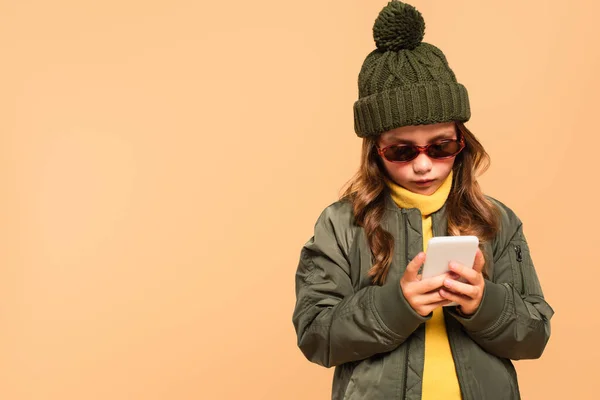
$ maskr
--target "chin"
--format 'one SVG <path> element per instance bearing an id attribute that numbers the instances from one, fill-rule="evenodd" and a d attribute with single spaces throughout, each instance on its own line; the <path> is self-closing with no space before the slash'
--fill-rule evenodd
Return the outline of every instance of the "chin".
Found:
<path id="1" fill-rule="evenodd" d="M 430 188 L 426 189 L 421 189 L 415 192 L 416 193 L 423 195 L 427 195 L 428 196 L 434 194 L 436 190 L 434 190 Z"/>
<path id="2" fill-rule="evenodd" d="M 435 193 L 439 187 L 431 187 L 425 188 L 414 187 L 411 191 L 418 194 L 425 195 L 429 196 Z"/>

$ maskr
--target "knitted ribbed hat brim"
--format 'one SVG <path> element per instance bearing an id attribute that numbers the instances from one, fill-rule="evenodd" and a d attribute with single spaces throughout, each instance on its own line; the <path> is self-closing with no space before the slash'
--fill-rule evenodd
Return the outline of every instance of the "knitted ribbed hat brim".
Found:
<path id="1" fill-rule="evenodd" d="M 396 87 L 358 99 L 354 104 L 355 133 L 360 137 L 378 136 L 382 133 L 402 126 L 430 124 L 452 121 L 466 122 L 470 117 L 470 109 L 468 96 L 466 88 L 461 83 L 433 81 L 429 82 L 417 83 Z"/>

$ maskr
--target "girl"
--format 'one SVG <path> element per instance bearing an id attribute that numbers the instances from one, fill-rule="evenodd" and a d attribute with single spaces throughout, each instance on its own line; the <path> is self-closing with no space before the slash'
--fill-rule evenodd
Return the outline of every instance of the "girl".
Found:
<path id="1" fill-rule="evenodd" d="M 457 81 L 443 53 L 432 44 L 423 43 L 424 21 L 419 11 L 407 4 L 393 0 L 380 12 L 373 29 L 377 49 L 367 55 L 358 78 L 359 97 L 354 106 L 355 131 L 363 140 L 361 166 L 340 200 L 325 209 L 315 225 L 314 235 L 303 247 L 296 275 L 296 303 L 293 319 L 301 351 L 311 361 L 327 367 L 335 366 L 332 399 L 344 400 L 369 399 L 520 399 L 515 370 L 510 360 L 540 357 L 549 338 L 553 311 L 544 299 L 519 218 L 501 202 L 483 195 L 475 178 L 488 167 L 488 154 L 464 124 L 470 117 L 467 89 Z M 477 235 L 481 245 L 472 268 L 451 263 L 450 272 L 433 278 L 420 279 L 428 238 L 445 235 Z"/>

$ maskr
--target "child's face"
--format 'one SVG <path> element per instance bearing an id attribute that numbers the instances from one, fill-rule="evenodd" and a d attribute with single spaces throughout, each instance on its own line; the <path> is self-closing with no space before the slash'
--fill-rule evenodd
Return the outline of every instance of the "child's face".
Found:
<path id="1" fill-rule="evenodd" d="M 414 160 L 403 163 L 393 163 L 381 157 L 390 178 L 399 185 L 412 192 L 425 195 L 431 195 L 439 188 L 451 172 L 455 158 L 437 159 L 430 158 L 427 154 L 421 153 Z M 421 146 L 446 140 L 458 139 L 454 122 L 444 123 L 401 127 L 383 133 L 378 139 L 377 143 L 380 148 L 397 144 L 412 144 Z"/>

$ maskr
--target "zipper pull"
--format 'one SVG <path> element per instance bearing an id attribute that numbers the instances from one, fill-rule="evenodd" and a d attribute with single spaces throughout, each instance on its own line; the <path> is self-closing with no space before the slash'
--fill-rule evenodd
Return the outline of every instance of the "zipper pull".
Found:
<path id="1" fill-rule="evenodd" d="M 514 247 L 516 254 L 517 260 L 518 262 L 522 262 L 522 251 L 521 246 L 518 245 Z"/>

